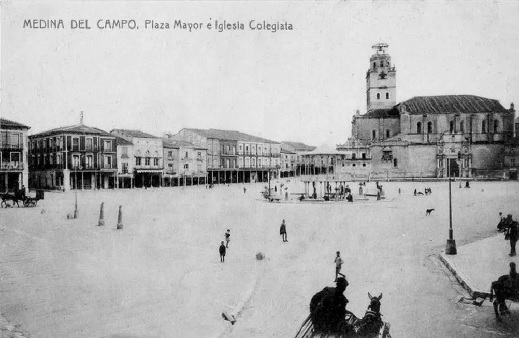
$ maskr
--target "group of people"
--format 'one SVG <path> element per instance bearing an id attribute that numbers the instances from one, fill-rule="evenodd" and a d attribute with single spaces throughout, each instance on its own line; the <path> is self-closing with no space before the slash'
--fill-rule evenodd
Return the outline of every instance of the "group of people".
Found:
<path id="1" fill-rule="evenodd" d="M 428 195 L 432 194 L 432 190 L 433 189 L 425 187 L 427 188 L 424 188 L 424 192 L 423 193 L 420 191 L 416 191 L 418 190 L 414 189 L 414 196 L 421 195 Z M 399 192 L 400 194 L 400 189 Z"/>
<path id="2" fill-rule="evenodd" d="M 221 240 L 221 244 L 219 248 L 220 258 L 221 262 L 224 262 L 226 253 L 226 251 L 228 248 L 228 247 L 230 240 L 230 229 L 226 229 L 228 230 L 225 233 L 225 245 L 223 240 L 222 242 Z"/>
<path id="3" fill-rule="evenodd" d="M 505 233 L 505 240 L 510 240 L 510 246 L 511 250 L 509 256 L 516 256 L 516 243 L 519 238 L 519 225 L 517 221 L 513 220 L 512 214 L 508 214 L 506 218 L 503 216 L 502 212 L 499 212 L 499 216 L 500 220 L 497 226 L 498 231 Z"/>

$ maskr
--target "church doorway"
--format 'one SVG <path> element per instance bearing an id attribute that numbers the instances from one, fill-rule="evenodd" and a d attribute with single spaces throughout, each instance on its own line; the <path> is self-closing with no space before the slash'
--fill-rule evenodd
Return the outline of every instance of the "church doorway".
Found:
<path id="1" fill-rule="evenodd" d="M 460 169 L 456 158 L 451 158 L 453 159 L 448 159 L 449 163 L 448 162 L 449 168 L 449 177 L 459 177 Z"/>

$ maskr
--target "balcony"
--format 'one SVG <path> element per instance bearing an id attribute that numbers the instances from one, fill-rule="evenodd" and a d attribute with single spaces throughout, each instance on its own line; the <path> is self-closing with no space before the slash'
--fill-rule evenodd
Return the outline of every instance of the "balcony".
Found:
<path id="1" fill-rule="evenodd" d="M 159 165 L 134 165 L 134 168 L 138 170 L 146 169 L 157 170 L 163 169 L 163 167 Z"/>
<path id="2" fill-rule="evenodd" d="M 22 150 L 23 148 L 23 146 L 21 145 L 15 145 L 7 143 L 8 144 L 0 144 L 0 149 L 18 150 Z"/>
<path id="3" fill-rule="evenodd" d="M 5 162 L 0 164 L 0 169 L 5 170 L 23 170 L 24 167 L 22 163 Z"/>

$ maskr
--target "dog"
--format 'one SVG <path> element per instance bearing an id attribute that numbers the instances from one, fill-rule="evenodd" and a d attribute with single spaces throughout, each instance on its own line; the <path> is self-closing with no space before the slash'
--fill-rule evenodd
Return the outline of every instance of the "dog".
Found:
<path id="1" fill-rule="evenodd" d="M 436 210 L 434 209 L 427 209 L 426 212 L 426 216 L 430 215 L 432 211 Z"/>

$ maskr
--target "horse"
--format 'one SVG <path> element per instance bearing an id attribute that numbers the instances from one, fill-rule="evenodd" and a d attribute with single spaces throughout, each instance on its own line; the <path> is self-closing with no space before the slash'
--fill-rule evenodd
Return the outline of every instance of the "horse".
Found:
<path id="1" fill-rule="evenodd" d="M 502 315 L 507 314 L 511 314 L 506 305 L 505 299 L 516 301 L 519 299 L 519 279 L 514 279 L 509 275 L 501 275 L 497 280 L 491 283 L 490 292 L 490 301 L 493 302 L 493 306 L 497 321 L 501 320 L 498 310 L 498 305 L 500 311 Z"/>
<path id="2" fill-rule="evenodd" d="M 0 206 L 4 206 L 7 207 L 7 201 L 9 201 L 9 200 L 13 202 L 13 208 L 14 206 L 15 202 L 18 208 L 19 206 L 19 201 L 22 199 L 20 199 L 15 195 L 7 193 L 4 194 L 0 195 L 0 196 L 2 200 L 0 203 Z"/>

